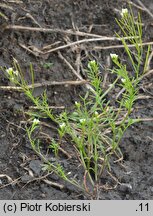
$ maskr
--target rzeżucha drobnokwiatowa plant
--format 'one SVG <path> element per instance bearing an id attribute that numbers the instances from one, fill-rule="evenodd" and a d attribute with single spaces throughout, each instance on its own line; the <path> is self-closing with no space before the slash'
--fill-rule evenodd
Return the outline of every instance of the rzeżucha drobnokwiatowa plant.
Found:
<path id="1" fill-rule="evenodd" d="M 24 77 L 21 69 L 17 61 L 14 60 L 13 68 L 3 69 L 10 82 L 19 87 L 37 108 L 38 112 L 28 112 L 29 116 L 32 121 L 31 126 L 27 126 L 26 129 L 31 145 L 34 151 L 40 156 L 44 163 L 44 169 L 51 170 L 66 181 L 82 189 L 90 194 L 94 194 L 97 189 L 101 187 L 101 178 L 106 170 L 111 171 L 111 164 L 112 158 L 118 161 L 122 158 L 122 153 L 119 146 L 121 140 L 127 128 L 132 124 L 138 120 L 132 119 L 130 115 L 139 90 L 139 83 L 143 75 L 146 71 L 146 64 L 149 54 L 149 47 L 147 52 L 144 64 L 144 69 L 140 71 L 140 64 L 142 68 L 143 57 L 145 51 L 142 46 L 142 24 L 140 14 L 135 19 L 131 8 L 130 12 L 126 9 L 122 9 L 121 18 L 116 20 L 117 23 L 122 33 L 121 35 L 116 34 L 124 46 L 125 53 L 127 54 L 127 59 L 131 62 L 133 74 L 130 74 L 124 60 L 124 64 L 117 54 L 111 52 L 110 56 L 114 64 L 114 68 L 109 71 L 117 76 L 115 79 L 106 91 L 102 89 L 101 84 L 103 81 L 99 75 L 99 64 L 95 60 L 88 62 L 87 73 L 88 78 L 90 81 L 90 86 L 92 90 L 88 89 L 84 97 L 80 97 L 80 101 L 75 102 L 73 112 L 65 110 L 59 115 L 53 114 L 48 103 L 47 94 L 45 90 L 41 97 L 35 97 L 33 93 L 34 87 L 34 72 L 31 65 L 30 68 L 32 80 L 32 84 L 30 87 Z M 51 138 L 49 147 L 54 155 L 56 159 L 51 162 L 42 150 L 42 145 L 41 140 L 33 136 L 34 131 L 40 129 L 41 121 L 39 120 L 47 117 L 57 125 L 58 139 Z M 74 149 L 75 157 L 83 170 L 83 174 L 82 179 L 77 179 L 72 170 L 65 170 L 62 163 L 59 152 L 62 148 L 64 142 L 72 148 Z M 117 85 L 124 90 L 121 96 L 116 102 L 117 106 L 112 106 L 111 100 L 106 100 L 106 97 Z M 132 51 L 127 44 L 132 44 L 134 47 Z M 72 158 L 68 160 L 73 160 L 73 156 Z"/>

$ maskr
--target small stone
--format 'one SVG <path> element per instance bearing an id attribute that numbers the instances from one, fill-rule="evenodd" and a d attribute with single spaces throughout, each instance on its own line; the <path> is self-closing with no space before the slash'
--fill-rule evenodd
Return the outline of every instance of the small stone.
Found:
<path id="1" fill-rule="evenodd" d="M 32 177 L 26 174 L 21 177 L 21 181 L 24 183 L 26 183 L 34 178 L 32 178 Z"/>
<path id="2" fill-rule="evenodd" d="M 126 183 L 122 183 L 119 187 L 119 190 L 122 192 L 128 192 L 132 191 L 132 186 L 130 184 Z"/>
<path id="3" fill-rule="evenodd" d="M 29 167 L 35 174 L 39 176 L 42 169 L 42 164 L 40 160 L 32 160 L 29 165 Z"/>
<path id="4" fill-rule="evenodd" d="M 42 198 L 46 198 L 46 194 L 42 193 L 41 196 Z"/>

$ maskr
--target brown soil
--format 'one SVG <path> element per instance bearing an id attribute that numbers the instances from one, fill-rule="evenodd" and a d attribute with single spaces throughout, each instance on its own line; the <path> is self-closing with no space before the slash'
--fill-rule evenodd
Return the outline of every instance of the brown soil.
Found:
<path id="1" fill-rule="evenodd" d="M 48 81 L 77 80 L 73 72 L 61 58 L 58 51 L 63 55 L 75 70 L 79 69 L 83 78 L 86 78 L 85 69 L 89 60 L 96 59 L 100 65 L 100 71 L 103 77 L 106 72 L 105 68 L 111 67 L 108 60 L 109 54 L 115 52 L 124 58 L 124 53 L 122 49 L 113 49 L 99 50 L 94 47 L 101 46 L 108 46 L 119 43 L 116 41 L 102 41 L 86 42 L 50 52 L 46 54 L 41 54 L 45 51 L 44 47 L 53 44 L 48 50 L 82 39 L 97 38 L 86 36 L 77 36 L 75 33 L 76 30 L 87 33 L 105 36 L 115 36 L 114 32 L 118 30 L 114 18 L 119 16 L 119 10 L 127 6 L 126 1 L 118 0 L 58 0 L 45 0 L 41 1 L 30 0 L 14 1 L 14 2 L 2 0 L 0 6 L 0 12 L 6 16 L 0 16 L 0 23 L 1 27 L 0 36 L 0 65 L 10 67 L 12 64 L 12 57 L 16 58 L 20 64 L 25 74 L 27 79 L 29 79 L 28 71 L 30 62 L 34 68 L 37 83 Z M 0 199 L 86 199 L 90 198 L 73 186 L 66 183 L 53 174 L 49 175 L 46 179 L 64 185 L 64 189 L 60 189 L 52 186 L 40 179 L 44 174 L 41 169 L 41 163 L 40 159 L 32 150 L 25 131 L 24 126 L 21 122 L 26 120 L 23 110 L 27 111 L 32 104 L 27 100 L 23 94 L 13 90 L 1 90 L 0 91 Z M 153 126 L 151 121 L 144 121 L 130 127 L 126 133 L 121 143 L 121 147 L 124 157 L 123 163 L 125 168 L 118 166 L 112 165 L 112 174 L 121 182 L 113 190 L 101 189 L 98 199 L 110 199 L 114 200 L 123 199 L 152 199 L 153 195 L 153 134 Z M 47 88 L 47 92 L 49 100 L 49 104 L 55 106 L 64 106 L 68 109 L 74 105 L 74 101 L 78 100 L 80 94 L 84 94 L 85 90 L 84 85 L 76 86 L 52 86 Z M 148 119 L 153 117 L 153 92 L 152 85 L 153 77 L 150 75 L 143 79 L 140 90 L 140 95 L 149 96 L 138 100 L 135 106 L 133 116 Z M 146 11 L 141 11 L 144 27 L 144 41 L 153 41 L 153 19 Z M 64 30 L 71 30 L 71 33 L 61 32 L 41 32 L 32 30 L 6 29 L 6 26 L 14 26 L 12 25 L 26 26 L 38 28 L 42 27 L 44 28 Z M 74 173 L 80 174 L 79 167 L 76 167 L 75 161 L 70 163 L 64 159 L 64 166 L 68 170 L 70 166 Z M 0 86 L 11 85 L 1 72 L 0 77 Z M 153 3 L 148 0 L 142 0 L 148 9 L 153 12 Z M 107 181 L 111 186 L 115 186 L 116 182 L 111 179 L 103 178 L 103 182 L 106 187 Z M 36 88 L 35 95 L 39 95 L 43 92 L 44 87 Z M 111 80 L 108 74 L 108 79 L 106 82 L 106 87 L 110 84 Z M 81 58 L 82 65 L 78 67 L 77 59 Z M 9 184 L 9 179 L 4 175 L 8 175 L 14 182 Z M 51 67 L 46 65 L 46 63 L 54 63 Z M 56 108 L 55 113 L 60 112 Z M 152 68 L 153 64 L 151 62 L 150 67 Z M 139 10 L 134 6 L 134 10 Z M 47 128 L 47 133 L 51 133 Z"/>

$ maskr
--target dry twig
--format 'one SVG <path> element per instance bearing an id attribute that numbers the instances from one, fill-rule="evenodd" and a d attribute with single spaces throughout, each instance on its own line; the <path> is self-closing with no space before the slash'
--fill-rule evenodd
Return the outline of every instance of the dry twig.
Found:
<path id="1" fill-rule="evenodd" d="M 21 177 L 18 178 L 14 180 L 12 178 L 5 174 L 0 174 L 0 178 L 7 178 L 7 179 L 9 183 L 4 185 L 0 186 L 0 190 L 1 189 L 8 186 L 12 185 L 18 182 L 18 181 Z"/>
<path id="2" fill-rule="evenodd" d="M 60 190 L 64 189 L 64 185 L 57 183 L 51 181 L 47 179 L 45 179 L 41 180 L 47 184 L 60 189 Z"/>
<path id="3" fill-rule="evenodd" d="M 153 69 L 152 69 L 148 71 L 141 77 L 143 78 L 152 74 L 153 73 Z"/>
<path id="4" fill-rule="evenodd" d="M 13 25 L 8 25 L 3 29 L 6 30 L 27 31 L 31 31 L 47 33 L 58 33 L 72 35 L 81 36 L 86 37 L 84 36 L 91 37 L 95 37 L 91 39 L 91 41 L 98 41 L 96 40 L 103 41 L 107 41 L 105 40 L 114 41 L 119 40 L 120 42 L 120 39 L 116 37 L 110 37 L 94 34 L 83 32 L 71 30 L 66 30 L 54 28 L 55 29 L 47 28 L 40 28 L 27 26 Z M 130 38 L 132 37 L 124 37 L 125 40 Z M 89 41 L 90 42 L 90 38 Z M 97 40 L 96 39 L 97 37 Z M 85 40 L 86 42 L 86 39 Z"/>
<path id="5" fill-rule="evenodd" d="M 151 59 L 152 61 L 153 55 L 153 50 L 152 50 L 149 56 L 147 64 L 146 71 L 149 71 L 150 69 Z"/>
<path id="6" fill-rule="evenodd" d="M 49 109 L 65 109 L 65 106 L 48 106 Z M 29 109 L 31 109 L 38 110 L 39 108 L 35 106 L 30 106 Z"/>
<path id="7" fill-rule="evenodd" d="M 143 4 L 140 0 L 136 0 L 139 5 L 149 14 L 152 19 L 153 17 L 153 13 Z"/>
<path id="8" fill-rule="evenodd" d="M 50 186 L 56 187 L 60 189 L 63 189 L 64 187 L 65 186 L 51 181 L 45 178 L 51 174 L 52 173 L 49 173 L 45 175 L 37 178 L 35 178 L 27 182 L 23 187 L 24 188 L 30 183 L 34 181 L 40 181 L 40 180 L 46 183 L 47 184 L 52 185 Z"/>
<path id="9" fill-rule="evenodd" d="M 143 11 L 146 11 L 144 8 L 136 4 L 131 1 L 127 0 L 128 2 L 129 3 L 135 7 Z"/>
<path id="10" fill-rule="evenodd" d="M 113 45 L 109 46 L 97 46 L 93 47 L 93 50 L 100 50 L 115 49 L 124 48 L 124 45 Z M 142 45 L 143 46 L 153 45 L 153 42 L 145 42 L 141 44 L 137 44 L 140 46 Z M 136 46 L 132 44 L 128 44 L 126 45 L 130 48 L 134 48 Z"/>
<path id="11" fill-rule="evenodd" d="M 77 73 L 77 72 L 72 66 L 66 59 L 65 57 L 64 59 L 64 57 L 59 50 L 58 54 L 61 60 L 63 60 L 72 71 L 75 76 L 78 76 L 76 77 L 80 79 L 78 80 L 83 80 L 83 79 L 80 74 Z M 94 89 L 89 85 L 91 84 L 86 83 L 85 85 L 87 89 L 89 89 L 94 93 L 95 92 Z"/>
<path id="12" fill-rule="evenodd" d="M 79 85 L 86 84 L 87 82 L 87 80 L 85 80 L 81 79 L 83 80 L 69 81 L 60 81 L 62 82 L 54 81 L 48 81 L 41 83 L 36 83 L 32 85 L 28 85 L 27 88 L 29 88 L 29 89 L 42 87 L 55 86 L 63 85 L 67 87 L 69 85 Z M 19 87 L 13 86 L 0 86 L 0 90 L 14 90 L 19 91 L 23 89 L 24 88 L 17 86 Z"/>

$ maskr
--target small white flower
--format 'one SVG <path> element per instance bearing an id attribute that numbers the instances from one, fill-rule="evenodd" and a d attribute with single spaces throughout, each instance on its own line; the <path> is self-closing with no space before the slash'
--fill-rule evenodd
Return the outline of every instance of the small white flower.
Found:
<path id="1" fill-rule="evenodd" d="M 80 105 L 80 103 L 76 101 L 75 100 L 75 104 L 76 106 Z"/>
<path id="2" fill-rule="evenodd" d="M 122 17 L 125 17 L 128 13 L 128 9 L 126 8 L 124 9 L 122 9 L 121 13 L 120 13 Z"/>
<path id="3" fill-rule="evenodd" d="M 94 113 L 97 118 L 99 114 L 96 110 L 95 113 Z"/>
<path id="4" fill-rule="evenodd" d="M 18 76 L 19 74 L 19 72 L 17 70 L 12 72 L 14 72 L 14 75 Z"/>
<path id="5" fill-rule="evenodd" d="M 10 75 L 14 74 L 13 73 L 13 68 L 8 68 L 7 70 L 6 68 L 6 72 Z"/>
<path id="6" fill-rule="evenodd" d="M 14 75 L 18 76 L 18 74 L 19 74 L 17 70 L 15 71 L 14 72 L 13 68 L 10 68 L 6 69 L 6 71 L 7 72 L 9 76 L 13 76 Z"/>
<path id="7" fill-rule="evenodd" d="M 64 122 L 59 125 L 61 129 L 64 129 L 66 125 Z"/>
<path id="8" fill-rule="evenodd" d="M 33 121 L 34 124 L 39 124 L 40 123 L 39 119 L 36 119 L 36 117 Z"/>
<path id="9" fill-rule="evenodd" d="M 110 53 L 110 56 L 112 60 L 117 60 L 118 59 L 118 55 L 116 54 Z"/>
<path id="10" fill-rule="evenodd" d="M 91 65 L 95 65 L 97 63 L 95 62 L 97 61 L 93 60 L 88 63 Z"/>
<path id="11" fill-rule="evenodd" d="M 121 82 L 124 83 L 126 82 L 126 79 L 122 78 L 121 77 Z"/>
<path id="12" fill-rule="evenodd" d="M 89 60 L 88 67 L 90 70 L 96 67 L 96 61 L 94 60 L 90 61 Z"/>
<path id="13" fill-rule="evenodd" d="M 82 107 L 81 106 L 80 102 L 75 101 L 75 106 L 78 108 Z"/>
<path id="14" fill-rule="evenodd" d="M 86 122 L 86 119 L 80 119 L 80 123 L 82 123 L 82 124 Z"/>

